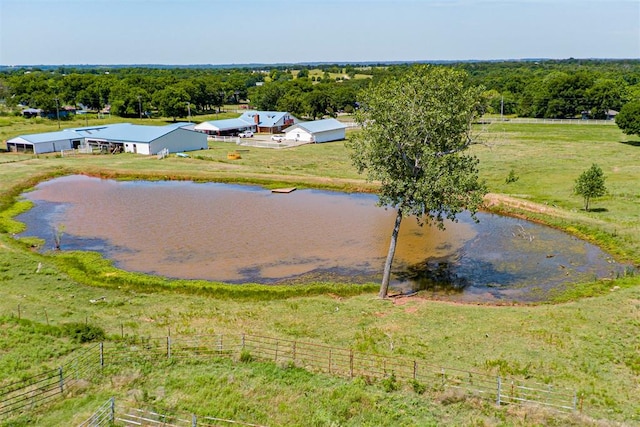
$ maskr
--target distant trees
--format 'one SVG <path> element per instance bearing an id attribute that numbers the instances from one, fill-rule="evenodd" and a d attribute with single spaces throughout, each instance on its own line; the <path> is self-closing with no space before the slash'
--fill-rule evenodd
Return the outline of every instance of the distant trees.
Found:
<path id="1" fill-rule="evenodd" d="M 175 122 L 177 117 L 186 117 L 188 110 L 187 104 L 189 101 L 189 96 L 185 90 L 174 86 L 171 86 L 158 91 L 153 95 L 153 101 L 161 115 L 168 117 L 172 117 Z"/>
<path id="2" fill-rule="evenodd" d="M 330 79 L 330 82 L 313 83 L 313 80 L 306 78 L 295 78 L 297 79 L 265 83 L 261 86 L 250 89 L 249 94 L 252 106 L 260 110 L 273 111 L 287 111 L 299 117 L 320 118 L 327 116 L 334 117 L 341 110 L 353 109 L 361 83 L 354 81 L 345 81 L 338 83 Z"/>
<path id="3" fill-rule="evenodd" d="M 576 181 L 574 191 L 577 194 L 583 196 L 584 202 L 584 207 L 585 211 L 589 211 L 590 202 L 592 198 L 600 197 L 606 194 L 605 177 L 601 168 L 596 164 L 592 164 L 592 166 L 581 174 Z"/>
<path id="4" fill-rule="evenodd" d="M 306 65 L 295 72 L 290 66 L 276 66 L 269 70 L 241 68 L 151 68 L 57 67 L 22 69 L 3 69 L 0 73 L 1 96 L 9 107 L 19 104 L 46 109 L 51 107 L 51 99 L 58 98 L 61 106 L 82 104 L 93 110 L 99 110 L 111 103 L 113 114 L 131 117 L 139 116 L 142 102 L 145 111 L 158 110 L 156 92 L 172 87 L 189 95 L 182 102 L 191 102 L 192 113 L 214 111 L 226 103 L 238 103 L 249 98 L 252 105 L 263 110 L 286 110 L 298 115 L 316 118 L 354 109 L 357 92 L 370 81 L 376 82 L 392 76 L 401 76 L 411 70 L 408 64 L 386 64 L 362 66 L 334 64 L 319 64 L 312 73 Z M 466 71 L 472 84 L 485 86 L 489 112 L 494 114 L 517 115 L 525 117 L 576 118 L 585 113 L 591 118 L 605 118 L 609 110 L 620 111 L 623 105 L 640 95 L 640 61 L 636 60 L 567 60 L 563 61 L 466 62 L 442 66 Z M 354 78 L 367 74 L 371 79 Z M 264 82 L 262 86 L 256 88 L 256 82 Z"/>

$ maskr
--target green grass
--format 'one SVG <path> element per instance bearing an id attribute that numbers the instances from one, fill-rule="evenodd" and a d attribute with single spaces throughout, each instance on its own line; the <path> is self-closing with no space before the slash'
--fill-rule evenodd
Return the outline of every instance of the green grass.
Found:
<path id="1" fill-rule="evenodd" d="M 56 157 L 0 154 L 0 285 L 0 377 L 10 380 L 54 366 L 80 344 L 46 329 L 70 323 L 87 323 L 101 327 L 110 336 L 164 336 L 242 332 L 355 349 L 362 352 L 415 358 L 436 365 L 539 381 L 573 389 L 584 395 L 584 417 L 567 417 L 525 409 L 500 408 L 470 399 L 428 392 L 422 397 L 406 387 L 387 393 L 383 384 L 343 380 L 263 363 L 177 364 L 128 368 L 105 383 L 88 384 L 85 390 L 13 425 L 58 425 L 79 421 L 112 395 L 122 398 L 138 396 L 141 404 L 203 414 L 225 414 L 233 418 L 279 425 L 602 425 L 640 422 L 636 388 L 640 378 L 640 289 L 637 276 L 631 275 L 614 280 L 575 284 L 554 296 L 556 303 L 533 306 L 491 306 L 454 304 L 414 298 L 394 302 L 377 300 L 374 291 L 351 295 L 350 285 L 325 284 L 292 290 L 253 285 L 228 287 L 222 284 L 168 280 L 120 271 L 93 254 L 37 254 L 11 236 L 19 227 L 10 217 L 25 206 L 13 204 L 17 195 L 44 179 L 66 173 L 83 173 L 106 177 L 258 183 L 268 185 L 290 184 L 350 191 L 374 189 L 354 172 L 343 143 L 318 144 L 285 150 L 249 149 L 239 161 L 228 161 L 225 154 L 236 146 L 218 142 L 188 159 L 170 158 L 162 160 L 132 155 Z M 471 148 L 481 158 L 481 173 L 493 193 L 509 196 L 499 210 L 545 222 L 597 242 L 623 260 L 640 261 L 640 210 L 637 184 L 640 172 L 637 162 L 638 138 L 625 136 L 614 126 L 542 125 L 498 124 L 482 128 L 485 143 Z M 573 180 L 595 161 L 607 175 L 608 196 L 594 200 L 595 211 L 583 212 L 581 198 L 572 194 Z M 19 309 L 21 317 L 39 326 L 26 329 L 15 321 Z M 520 178 L 506 185 L 505 181 L 511 170 Z M 16 133 L 9 125 L 0 130 Z"/>

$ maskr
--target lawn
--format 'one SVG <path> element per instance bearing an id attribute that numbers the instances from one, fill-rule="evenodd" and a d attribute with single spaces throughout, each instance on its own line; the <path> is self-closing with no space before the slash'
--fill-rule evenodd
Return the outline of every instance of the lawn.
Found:
<path id="1" fill-rule="evenodd" d="M 170 289 L 161 278 L 146 278 L 111 269 L 83 255 L 89 266 L 80 276 L 72 257 L 42 255 L 30 250 L 10 236 L 16 226 L 5 213 L 0 219 L 0 279 L 2 290 L 0 301 L 0 377 L 7 381 L 54 366 L 79 346 L 45 328 L 72 322 L 84 322 L 102 327 L 110 336 L 164 336 L 243 332 L 356 349 L 368 353 L 411 357 L 437 365 L 547 383 L 576 390 L 583 398 L 582 415 L 566 416 L 529 409 L 500 408 L 471 399 L 436 393 L 421 396 L 406 388 L 386 392 L 381 384 L 344 380 L 268 364 L 217 362 L 207 365 L 173 364 L 135 367 L 114 374 L 110 382 L 88 384 L 84 392 L 34 415 L 40 425 L 55 425 L 87 414 L 111 394 L 141 403 L 201 413 L 221 413 L 240 419 L 278 425 L 613 425 L 617 422 L 640 423 L 639 393 L 640 371 L 640 287 L 634 274 L 611 281 L 576 284 L 554 304 L 499 306 L 453 304 L 429 300 L 420 296 L 389 301 L 376 300 L 375 291 L 364 289 L 353 295 L 332 292 L 282 294 L 272 297 L 252 286 L 235 296 L 222 285 L 217 292 L 202 292 L 180 285 Z M 543 221 L 589 239 L 611 251 L 621 261 L 640 262 L 640 208 L 637 185 L 640 175 L 638 138 L 625 136 L 613 125 L 532 125 L 503 123 L 477 127 L 483 143 L 472 147 L 498 210 Z M 12 206 L 15 195 L 49 176 L 71 173 L 127 178 L 214 180 L 279 185 L 283 183 L 348 191 L 372 191 L 375 187 L 357 176 L 342 142 L 279 150 L 249 148 L 238 161 L 227 160 L 226 154 L 237 146 L 218 142 L 186 159 L 173 157 L 161 160 L 128 154 L 64 157 L 0 153 L 0 204 L 4 210 Z M 581 198 L 571 193 L 576 177 L 593 163 L 600 164 L 607 178 L 608 196 L 594 200 L 592 212 L 583 212 Z M 18 315 L 38 326 L 26 329 L 15 321 Z M 518 180 L 508 184 L 504 182 L 512 169 Z M 17 133 L 11 124 L 0 129 L 8 135 Z M 23 419 L 14 425 L 27 425 L 35 419 Z"/>

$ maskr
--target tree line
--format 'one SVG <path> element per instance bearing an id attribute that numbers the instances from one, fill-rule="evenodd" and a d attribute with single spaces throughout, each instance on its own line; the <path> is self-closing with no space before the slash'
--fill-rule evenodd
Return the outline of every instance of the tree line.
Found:
<path id="1" fill-rule="evenodd" d="M 129 67 L 79 67 L 5 68 L 0 71 L 0 98 L 9 108 L 22 105 L 49 111 L 64 105 L 83 106 L 97 112 L 109 105 L 111 114 L 124 117 L 142 117 L 151 112 L 166 117 L 185 117 L 189 114 L 206 114 L 220 109 L 223 105 L 247 102 L 255 109 L 287 111 L 299 117 L 314 118 L 333 116 L 342 111 L 350 113 L 358 106 L 358 94 L 369 85 L 393 76 L 401 76 L 410 69 L 411 64 L 384 64 L 366 65 L 321 64 L 310 66 L 283 65 L 259 68 Z M 436 65 L 466 72 L 468 85 L 484 87 L 486 113 L 542 118 L 607 118 L 611 111 L 620 111 L 625 104 L 640 99 L 640 60 L 558 60 L 445 63 Z"/>

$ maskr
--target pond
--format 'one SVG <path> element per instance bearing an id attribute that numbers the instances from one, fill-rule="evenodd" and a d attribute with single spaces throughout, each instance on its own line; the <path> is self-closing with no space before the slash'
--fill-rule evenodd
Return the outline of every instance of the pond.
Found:
<path id="1" fill-rule="evenodd" d="M 35 203 L 34 208 L 16 218 L 27 224 L 27 231 L 20 236 L 36 236 L 46 240 L 45 249 L 53 249 L 56 229 L 62 230 L 60 249 L 98 251 L 122 269 L 175 278 L 202 279 L 232 283 L 261 283 L 265 284 L 328 281 L 355 283 L 380 281 L 396 211 L 376 207 L 376 195 L 342 193 L 314 190 L 298 190 L 288 194 L 277 194 L 260 187 L 178 181 L 135 181 L 121 182 L 75 175 L 59 178 L 39 184 L 35 190 L 23 195 Z M 514 218 L 481 213 L 477 224 L 465 213 L 457 223 L 448 222 L 444 231 L 429 226 L 419 227 L 414 217 L 405 219 L 402 224 L 392 271 L 392 287 L 402 292 L 427 289 L 433 297 L 461 301 L 532 301 L 544 299 L 548 291 L 570 283 L 617 276 L 624 268 L 597 247 L 554 229 Z"/>

